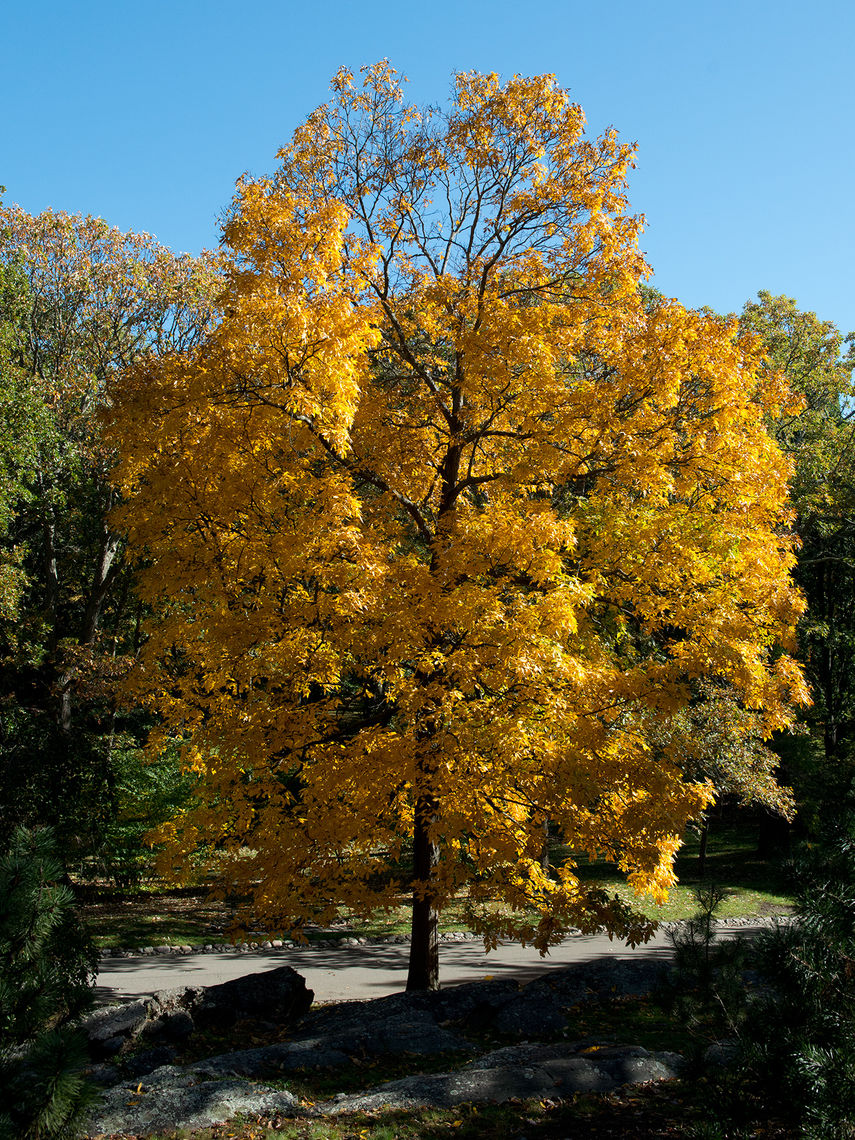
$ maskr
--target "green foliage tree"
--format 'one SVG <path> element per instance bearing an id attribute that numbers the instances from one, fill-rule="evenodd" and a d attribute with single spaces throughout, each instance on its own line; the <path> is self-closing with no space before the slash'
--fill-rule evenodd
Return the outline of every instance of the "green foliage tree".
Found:
<path id="1" fill-rule="evenodd" d="M 855 433 L 854 334 L 844 335 L 834 324 L 800 308 L 794 299 L 763 292 L 743 309 L 739 324 L 746 334 L 758 336 L 767 354 L 766 368 L 782 372 L 802 400 L 802 406 L 769 418 L 769 429 L 794 462 L 791 496 L 795 511 L 794 527 L 799 539 L 794 576 L 808 604 L 799 626 L 799 655 L 812 690 L 813 706 L 800 711 L 802 733 L 777 738 L 773 745 L 780 759 L 782 780 L 794 786 L 798 803 L 799 828 L 812 832 L 820 828 L 829 805 L 837 804 L 851 781 L 855 733 Z M 761 841 L 786 839 L 776 826 L 761 827 Z"/>
<path id="2" fill-rule="evenodd" d="M 115 809 L 107 819 L 98 849 L 90 863 L 93 873 L 112 879 L 121 888 L 133 888 L 147 875 L 154 874 L 154 854 L 148 840 L 153 829 L 165 823 L 188 806 L 195 781 L 181 770 L 176 749 L 168 747 L 152 755 L 146 755 L 136 742 L 144 733 L 144 726 L 140 717 L 139 730 L 128 734 L 130 743 L 115 745 L 113 750 L 114 792 Z"/>
<path id="3" fill-rule="evenodd" d="M 832 322 L 819 320 L 814 313 L 800 310 L 794 299 L 760 292 L 757 300 L 746 304 L 740 319 L 742 330 L 759 336 L 767 354 L 767 368 L 783 372 L 793 390 L 803 397 L 802 407 L 770 419 L 770 431 L 794 462 L 791 496 L 796 512 L 795 526 L 800 542 L 795 576 L 809 605 L 800 625 L 801 654 L 813 692 L 814 706 L 806 721 L 821 732 L 825 757 L 830 760 L 840 757 L 855 729 L 855 433 L 854 334 L 843 335 Z"/>
<path id="4" fill-rule="evenodd" d="M 133 736 L 134 723 L 115 718 L 114 686 L 126 650 L 133 647 L 140 615 L 121 538 L 106 519 L 116 497 L 105 476 L 112 459 L 102 443 L 99 419 L 111 373 L 141 357 L 189 348 L 208 322 L 217 279 L 213 260 L 176 256 L 146 235 L 124 234 L 100 220 L 48 212 L 34 218 L 14 206 L 0 211 L 0 467 L 9 475 L 0 504 L 0 837 L 8 838 L 16 824 L 51 823 L 66 857 L 76 860 L 99 848 L 117 807 L 123 780 L 116 768 Z"/>
<path id="5" fill-rule="evenodd" d="M 24 373 L 15 360 L 15 345 L 19 328 L 27 307 L 27 287 L 25 277 L 18 263 L 0 264 L 0 623 L 18 620 L 21 593 L 26 581 L 19 554 L 8 542 L 9 531 L 19 506 L 29 498 L 29 490 L 37 475 L 40 448 L 49 436 L 49 416 L 46 406 L 28 384 Z"/>
<path id="6" fill-rule="evenodd" d="M 81 1073 L 87 1061 L 84 1036 L 72 1021 L 90 1005 L 98 954 L 72 908 L 72 892 L 59 881 L 63 868 L 57 856 L 55 841 L 49 829 L 15 830 L 9 848 L 0 859 L 0 1139 L 5 1140 L 63 1140 L 76 1135 L 76 1128 L 93 1094 Z"/>

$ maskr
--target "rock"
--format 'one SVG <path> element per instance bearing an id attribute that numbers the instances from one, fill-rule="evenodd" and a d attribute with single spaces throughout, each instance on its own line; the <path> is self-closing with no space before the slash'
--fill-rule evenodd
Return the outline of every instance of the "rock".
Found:
<path id="1" fill-rule="evenodd" d="M 226 1029 L 238 1020 L 251 1019 L 283 1025 L 295 1020 L 308 1012 L 315 994 L 306 987 L 305 979 L 288 965 L 271 970 L 247 975 L 204 989 L 200 999 L 191 1001 L 187 1007 L 196 1025 L 202 1028 Z"/>
<path id="2" fill-rule="evenodd" d="M 495 979 L 457 985 L 430 995 L 429 1000 L 440 1022 L 448 1021 L 461 1024 L 471 1030 L 491 1029 L 499 1012 L 520 996 L 521 989 L 518 983 L 510 979 Z"/>
<path id="3" fill-rule="evenodd" d="M 213 987 L 179 987 L 158 992 L 152 997 L 95 1011 L 82 1020 L 81 1024 L 88 1036 L 91 1056 L 98 1061 L 127 1052 L 139 1038 L 174 1043 L 186 1040 L 196 1028 L 226 1029 L 238 1020 L 251 1020 L 268 1031 L 279 1028 L 296 1020 L 309 1010 L 314 993 L 306 988 L 305 980 L 290 967 L 285 966 L 270 971 L 248 975 Z"/>
<path id="4" fill-rule="evenodd" d="M 606 959 L 567 967 L 548 972 L 526 985 L 523 991 L 528 1001 L 542 997 L 566 1007 L 589 1001 L 607 1000 L 614 997 L 641 996 L 651 992 L 660 982 L 668 966 L 655 960 Z"/>
<path id="5" fill-rule="evenodd" d="M 130 1041 L 136 1038 L 157 1008 L 157 1003 L 151 998 L 146 998 L 120 1005 L 108 1006 L 94 1011 L 81 1020 L 81 1026 L 88 1037 L 91 1054 L 97 1059 L 114 1056 Z"/>
<path id="6" fill-rule="evenodd" d="M 307 1037 L 302 1039 L 219 1055 L 197 1063 L 196 1068 L 201 1072 L 214 1077 L 232 1076 L 265 1077 L 301 1070 L 343 1068 L 353 1064 L 353 1055 L 326 1038 Z"/>
<path id="7" fill-rule="evenodd" d="M 509 1099 L 531 1097 L 541 1095 L 547 1086 L 552 1093 L 552 1082 L 531 1071 L 493 1069 L 484 1071 L 470 1070 L 453 1073 L 423 1074 L 385 1083 L 376 1089 L 352 1094 L 340 1094 L 332 1100 L 319 1104 L 316 1109 L 324 1115 L 334 1115 L 356 1112 L 372 1112 L 385 1108 L 413 1109 L 430 1107 L 445 1108 L 466 1102 L 482 1103 L 486 1102 L 501 1103 Z"/>
<path id="8" fill-rule="evenodd" d="M 260 1077 L 303 1069 L 326 1069 L 346 1067 L 364 1059 L 385 1056 L 424 1056 L 458 1052 L 472 1048 L 471 1043 L 445 1027 L 437 1025 L 428 1012 L 416 1010 L 407 1015 L 399 1014 L 381 1018 L 348 1018 L 322 1028 L 315 1026 L 297 1033 L 290 1040 L 264 1047 L 238 1051 L 213 1057 L 200 1064 L 211 1074 L 235 1074 Z"/>
<path id="9" fill-rule="evenodd" d="M 116 1086 L 102 1094 L 102 1102 L 90 1116 L 86 1137 L 115 1133 L 141 1135 L 164 1131 L 173 1132 L 176 1128 L 197 1129 L 226 1122 L 239 1113 L 274 1113 L 294 1115 L 300 1105 L 291 1093 L 235 1079 L 209 1080 L 194 1068 L 184 1069 L 168 1065 L 156 1069 L 143 1079 Z"/>
<path id="10" fill-rule="evenodd" d="M 530 1038 L 543 1034 L 557 1033 L 567 1027 L 567 1012 L 546 995 L 536 994 L 529 996 L 524 991 L 495 1011 L 490 1027 L 497 1032 L 514 1036 Z"/>
<path id="11" fill-rule="evenodd" d="M 200 986 L 181 986 L 154 992 L 153 998 L 157 1005 L 160 1012 L 165 1012 L 177 1009 L 183 1009 L 188 1010 L 203 1000 L 206 992 L 206 987 Z"/>
<path id="12" fill-rule="evenodd" d="M 372 1035 L 385 1041 L 384 1051 L 441 1052 L 448 1049 L 468 1047 L 468 1042 L 454 1034 L 444 1033 L 438 1037 L 435 1031 L 451 1025 L 464 1031 L 491 1028 L 497 1011 L 520 994 L 519 984 L 511 979 L 460 984 L 443 990 L 395 993 L 369 1002 L 344 1002 L 314 1010 L 300 1023 L 305 1030 L 326 1035 Z M 424 1035 L 424 1041 L 406 1040 L 406 1032 Z"/>
<path id="13" fill-rule="evenodd" d="M 101 1062 L 89 1066 L 85 1071 L 85 1076 L 95 1084 L 110 1087 L 115 1085 L 123 1080 L 123 1076 L 118 1068 L 112 1064 Z"/>
<path id="14" fill-rule="evenodd" d="M 659 1051 L 652 1053 L 641 1047 L 616 1046 L 598 1051 L 596 1057 L 598 1066 L 605 1069 L 618 1085 L 636 1085 L 666 1079 L 672 1079 L 678 1076 L 684 1067 L 684 1058 L 678 1053 L 667 1051 Z"/>
<path id="15" fill-rule="evenodd" d="M 515 1046 L 494 1051 L 455 1072 L 413 1076 L 386 1083 L 375 1089 L 353 1094 L 340 1094 L 330 1101 L 317 1105 L 318 1112 L 333 1115 L 357 1111 L 372 1111 L 385 1107 L 397 1108 L 450 1107 L 463 1102 L 501 1103 L 510 1099 L 540 1096 L 567 1096 L 575 1092 L 607 1091 L 621 1085 L 645 1083 L 677 1076 L 682 1066 L 682 1058 L 672 1053 L 651 1053 L 640 1047 L 620 1046 L 580 1052 L 574 1044 Z"/>
<path id="16" fill-rule="evenodd" d="M 96 1042 L 90 1041 L 89 1046 L 90 1055 L 96 1058 L 111 1058 L 117 1056 L 127 1044 L 129 1039 L 123 1035 L 118 1035 L 114 1037 L 97 1041 Z"/>
<path id="17" fill-rule="evenodd" d="M 163 1066 L 172 1064 L 175 1060 L 177 1053 L 176 1047 L 167 1045 L 158 1045 L 151 1048 L 141 1050 L 122 1060 L 122 1075 L 116 1069 L 116 1079 L 110 1082 L 102 1081 L 102 1083 L 115 1084 L 129 1078 L 140 1078 Z"/>
<path id="18" fill-rule="evenodd" d="M 736 1041 L 725 1041 L 712 1044 L 706 1049 L 703 1055 L 704 1062 L 708 1065 L 722 1067 L 729 1067 L 737 1061 L 741 1049 Z"/>
<path id="19" fill-rule="evenodd" d="M 341 1034 L 337 1040 L 342 1044 L 349 1042 L 354 1052 L 358 1051 L 367 1056 L 396 1055 L 432 1055 L 462 1050 L 469 1046 L 469 1042 L 447 1028 L 437 1024 L 430 1010 L 415 1010 L 382 1018 L 374 1019 L 372 1023 Z"/>
<path id="20" fill-rule="evenodd" d="M 194 1031 L 195 1025 L 193 1018 L 186 1008 L 167 1008 L 161 1012 L 159 1016 L 151 1018 L 142 1028 L 140 1036 L 150 1038 L 163 1038 L 168 1041 L 179 1042 L 186 1040 Z"/>

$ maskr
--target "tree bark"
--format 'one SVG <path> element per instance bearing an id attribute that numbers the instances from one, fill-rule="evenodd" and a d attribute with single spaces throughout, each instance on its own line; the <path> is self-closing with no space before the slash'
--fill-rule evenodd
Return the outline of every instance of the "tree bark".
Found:
<path id="1" fill-rule="evenodd" d="M 709 818 L 706 814 L 702 820 L 699 839 L 698 868 L 699 877 L 704 878 L 706 866 L 706 860 L 709 830 Z"/>
<path id="2" fill-rule="evenodd" d="M 55 540 L 55 524 L 52 513 L 42 518 L 42 530 L 44 546 L 43 557 L 43 565 L 45 584 L 45 610 L 50 626 L 50 638 L 49 645 L 51 650 L 55 651 L 60 639 L 57 614 L 59 593 L 59 588 L 57 558 Z"/>
<path id="3" fill-rule="evenodd" d="M 414 879 L 417 883 L 426 885 L 426 889 L 414 888 L 412 908 L 411 939 L 407 990 L 439 990 L 438 923 L 438 914 L 430 887 L 439 856 L 438 844 L 430 837 L 430 825 L 436 809 L 436 802 L 431 796 L 421 795 L 416 805 L 413 843 L 414 861 Z"/>
<path id="4" fill-rule="evenodd" d="M 548 818 L 543 821 L 543 829 L 544 835 L 540 861 L 542 870 L 545 874 L 549 874 L 551 867 L 549 833 L 549 820 Z"/>
<path id="5" fill-rule="evenodd" d="M 120 537 L 109 530 L 106 524 L 102 524 L 100 541 L 94 567 L 79 639 L 80 645 L 89 645 L 93 643 L 99 626 L 103 604 L 121 568 L 121 560 L 115 560 L 120 548 Z"/>

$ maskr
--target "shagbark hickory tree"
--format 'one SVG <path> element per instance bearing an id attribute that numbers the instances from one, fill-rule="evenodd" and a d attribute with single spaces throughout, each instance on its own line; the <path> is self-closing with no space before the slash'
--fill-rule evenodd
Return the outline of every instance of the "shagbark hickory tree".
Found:
<path id="1" fill-rule="evenodd" d="M 251 893 L 256 911 L 284 928 L 333 920 L 343 904 L 359 915 L 412 895 L 411 989 L 437 986 L 436 914 L 455 897 L 486 942 L 515 937 L 545 950 L 569 924 L 643 939 L 650 923 L 581 883 L 572 857 L 551 872 L 540 861 L 546 820 L 572 851 L 598 852 L 617 862 L 638 891 L 664 896 L 683 827 L 710 800 L 710 786 L 683 770 L 682 733 L 665 731 L 703 679 L 732 687 L 769 732 L 787 724 L 804 682 L 784 651 L 800 606 L 788 578 L 793 555 L 784 531 L 787 464 L 763 429 L 763 407 L 789 398 L 783 384 L 759 372 L 756 344 L 737 340 L 735 326 L 665 301 L 644 307 L 638 286 L 647 271 L 636 245 L 641 222 L 626 213 L 625 184 L 634 153 L 610 131 L 594 142 L 583 137 L 583 113 L 552 79 L 459 74 L 448 111 L 408 107 L 395 72 L 385 63 L 334 79 L 332 98 L 297 129 L 274 177 L 241 181 L 224 239 L 231 256 L 220 324 L 199 350 L 133 367 L 116 390 L 112 435 L 123 442 L 121 524 L 149 560 L 141 588 L 158 612 L 133 682 L 161 713 L 164 732 L 182 736 L 186 766 L 199 773 L 199 802 L 165 831 L 170 861 L 207 858 L 230 884 Z"/>

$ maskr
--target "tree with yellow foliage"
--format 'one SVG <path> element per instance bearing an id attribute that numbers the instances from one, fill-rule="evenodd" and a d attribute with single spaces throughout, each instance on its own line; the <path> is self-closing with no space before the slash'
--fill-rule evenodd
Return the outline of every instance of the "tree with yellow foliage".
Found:
<path id="1" fill-rule="evenodd" d="M 224 236 L 230 257 L 219 325 L 199 350 L 134 366 L 116 389 L 112 433 L 125 452 L 116 476 L 127 498 L 119 520 L 148 560 L 140 588 L 159 615 L 139 660 L 132 691 L 151 702 L 199 778 L 199 801 L 163 833 L 172 866 L 205 858 L 231 886 L 251 893 L 255 912 L 283 930 L 335 919 L 342 904 L 361 916 L 412 895 L 411 989 L 438 985 L 437 913 L 455 897 L 488 946 L 512 937 L 546 950 L 570 924 L 641 941 L 652 927 L 645 917 L 581 883 L 572 857 L 549 874 L 540 861 L 547 819 L 570 849 L 614 859 L 638 892 L 664 897 L 684 826 L 710 802 L 712 787 L 686 763 L 687 733 L 669 730 L 707 682 L 735 694 L 766 734 L 786 726 L 805 686 L 786 649 L 801 605 L 788 580 L 793 557 L 786 531 L 787 464 L 763 428 L 763 410 L 790 399 L 786 388 L 759 368 L 759 349 L 730 323 L 663 301 L 643 304 L 639 284 L 648 272 L 636 245 L 641 222 L 626 213 L 625 184 L 634 153 L 610 131 L 594 142 L 583 137 L 583 112 L 552 79 L 458 74 L 449 111 L 420 110 L 405 103 L 396 73 L 385 63 L 334 78 L 332 99 L 297 130 L 274 177 L 242 180 Z"/>

